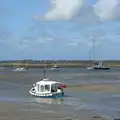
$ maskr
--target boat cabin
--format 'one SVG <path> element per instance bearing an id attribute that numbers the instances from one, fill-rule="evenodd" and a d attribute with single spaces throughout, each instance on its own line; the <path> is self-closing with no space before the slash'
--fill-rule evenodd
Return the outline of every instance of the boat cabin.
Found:
<path id="1" fill-rule="evenodd" d="M 58 89 L 63 89 L 61 87 L 61 83 L 53 81 L 39 81 L 41 82 L 37 82 L 34 88 L 35 88 L 36 93 L 45 93 L 58 92 Z"/>

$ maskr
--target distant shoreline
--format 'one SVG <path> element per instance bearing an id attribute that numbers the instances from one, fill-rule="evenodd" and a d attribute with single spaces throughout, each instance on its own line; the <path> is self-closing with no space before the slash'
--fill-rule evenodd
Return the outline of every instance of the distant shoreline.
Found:
<path id="1" fill-rule="evenodd" d="M 12 63 L 0 63 L 0 67 L 15 67 L 13 66 L 20 67 L 18 66 L 22 67 L 35 68 L 44 68 L 45 64 L 43 63 L 38 64 L 37 62 L 37 64 L 33 63 L 16 63 L 18 64 Z M 92 66 L 93 65 L 89 62 L 87 63 L 81 62 L 77 63 L 54 63 L 58 65 L 56 66 L 59 66 L 61 68 L 84 68 Z M 112 63 L 108 62 L 105 62 L 104 64 L 105 66 L 116 67 L 120 67 L 120 63 L 118 63 L 112 62 L 114 63 L 110 62 Z M 47 63 L 46 66 L 48 68 L 50 68 L 55 64 L 51 63 Z"/>

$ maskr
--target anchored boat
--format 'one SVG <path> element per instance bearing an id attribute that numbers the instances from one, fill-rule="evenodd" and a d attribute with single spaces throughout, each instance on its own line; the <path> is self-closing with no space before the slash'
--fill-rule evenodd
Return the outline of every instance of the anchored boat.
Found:
<path id="1" fill-rule="evenodd" d="M 110 70 L 110 67 L 108 66 L 104 66 L 102 61 L 99 61 L 98 65 L 94 65 L 93 68 L 93 69 L 98 70 Z"/>
<path id="2" fill-rule="evenodd" d="M 18 72 L 24 72 L 28 71 L 28 68 L 26 63 L 25 67 L 21 67 L 19 63 L 17 66 L 14 64 L 13 63 L 14 69 L 11 71 Z"/>
<path id="3" fill-rule="evenodd" d="M 57 66 L 57 64 L 56 64 L 52 66 L 51 71 L 60 71 L 59 67 L 60 68 L 61 67 Z"/>
<path id="4" fill-rule="evenodd" d="M 103 61 L 101 61 L 99 60 L 97 65 L 95 65 L 96 62 L 95 57 L 95 39 L 93 37 L 93 61 L 91 62 L 93 62 L 91 67 L 87 67 L 88 70 L 108 70 L 112 69 L 108 66 L 104 66 L 103 64 Z M 89 51 L 89 62 L 90 60 L 90 56 L 92 49 Z M 95 64 L 93 64 L 93 63 L 94 63 Z"/>
<path id="5" fill-rule="evenodd" d="M 21 68 L 17 68 L 12 71 L 21 72 L 22 72 L 25 71 L 23 72 L 27 71 L 29 71 L 25 68 L 19 67 Z"/>
<path id="6" fill-rule="evenodd" d="M 30 89 L 29 93 L 34 96 L 42 98 L 60 98 L 64 96 L 64 88 L 68 87 L 64 84 L 60 82 L 50 80 L 47 78 L 46 77 L 46 62 L 45 62 L 44 77 L 44 79 L 40 81 L 36 82 L 37 83 L 32 85 L 34 86 Z"/>
<path id="7" fill-rule="evenodd" d="M 31 91 L 29 91 L 31 95 L 42 98 L 56 98 L 63 97 L 64 96 L 64 92 L 63 89 L 67 87 L 66 85 L 59 82 L 53 81 L 52 81 L 47 78 L 48 79 L 44 79 L 41 81 L 35 82 L 37 83 L 32 85 L 34 86 L 29 90 Z"/>

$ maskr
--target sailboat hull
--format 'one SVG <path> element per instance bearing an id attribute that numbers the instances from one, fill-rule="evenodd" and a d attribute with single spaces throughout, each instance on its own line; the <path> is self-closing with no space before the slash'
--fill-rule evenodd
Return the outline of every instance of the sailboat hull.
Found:
<path id="1" fill-rule="evenodd" d="M 29 71 L 27 69 L 23 68 L 17 68 L 12 71 L 20 72 L 24 72 Z"/>
<path id="2" fill-rule="evenodd" d="M 110 70 L 110 67 L 93 67 L 93 69 L 98 70 Z"/>

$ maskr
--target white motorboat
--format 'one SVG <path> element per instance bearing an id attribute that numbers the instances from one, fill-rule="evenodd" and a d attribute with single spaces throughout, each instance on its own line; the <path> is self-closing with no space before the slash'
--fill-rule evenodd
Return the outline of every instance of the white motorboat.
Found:
<path id="1" fill-rule="evenodd" d="M 60 98 L 64 96 L 64 92 L 63 89 L 67 87 L 66 85 L 60 82 L 53 81 L 48 79 L 47 77 L 46 79 L 46 62 L 45 62 L 44 77 L 44 79 L 40 81 L 36 82 L 37 83 L 32 85 L 34 86 L 30 89 L 29 93 L 33 96 L 43 98 Z"/>
<path id="2" fill-rule="evenodd" d="M 27 71 L 27 69 L 22 67 L 18 68 L 14 68 L 16 69 L 12 70 L 18 72 Z"/>
<path id="3" fill-rule="evenodd" d="M 41 81 L 35 82 L 37 83 L 32 85 L 34 86 L 30 89 L 29 93 L 34 96 L 42 98 L 60 98 L 64 96 L 64 92 L 63 89 L 67 87 L 66 85 L 61 83 L 61 82 L 52 81 L 47 78 L 48 79 L 44 79 Z"/>

